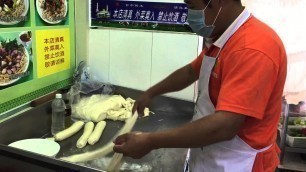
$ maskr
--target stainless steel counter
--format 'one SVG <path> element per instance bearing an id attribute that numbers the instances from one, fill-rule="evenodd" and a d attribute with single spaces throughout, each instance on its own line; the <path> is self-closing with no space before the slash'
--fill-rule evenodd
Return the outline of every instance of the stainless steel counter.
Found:
<path id="1" fill-rule="evenodd" d="M 111 155 L 89 162 L 75 164 L 58 160 L 59 157 L 86 152 L 101 147 L 106 143 L 111 140 L 124 123 L 121 122 L 107 121 L 107 125 L 99 142 L 93 146 L 87 145 L 84 149 L 79 149 L 75 146 L 77 139 L 81 136 L 82 131 L 64 141 L 60 142 L 61 150 L 55 158 L 51 158 L 9 147 L 8 144 L 21 139 L 33 138 L 50 137 L 51 115 L 51 102 L 48 102 L 38 107 L 34 108 L 8 120 L 0 123 L 0 171 L 89 171 L 103 171 Z M 194 103 L 160 96 L 154 99 L 152 103 L 149 107 L 155 114 L 149 117 L 139 119 L 134 127 L 133 131 L 154 131 L 163 130 L 176 127 L 190 121 L 192 117 Z M 186 152 L 186 149 L 159 149 L 151 152 L 141 159 L 132 159 L 125 156 L 122 160 L 124 163 L 121 171 L 150 171 L 158 172 L 173 171 L 182 171 Z M 130 97 L 135 99 L 142 93 L 139 91 L 118 87 L 115 94 L 120 94 L 125 97 Z M 66 119 L 66 125 L 69 126 L 72 122 L 69 116 Z"/>

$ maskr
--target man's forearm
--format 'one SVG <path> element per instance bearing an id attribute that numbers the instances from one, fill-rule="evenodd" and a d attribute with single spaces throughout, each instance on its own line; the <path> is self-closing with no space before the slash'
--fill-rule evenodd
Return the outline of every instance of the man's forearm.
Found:
<path id="1" fill-rule="evenodd" d="M 183 89 L 190 85 L 197 80 L 196 76 L 190 64 L 187 65 L 177 70 L 171 74 L 163 80 L 155 85 L 149 89 L 148 89 L 147 93 L 148 91 L 152 97 L 166 93 L 171 92 L 178 91 Z"/>
<path id="2" fill-rule="evenodd" d="M 222 141 L 229 140 L 235 136 L 244 120 L 244 115 L 240 115 L 232 114 L 228 112 L 217 112 L 217 113 L 200 119 L 187 124 L 181 127 L 173 129 L 166 131 L 151 133 L 150 136 L 150 140 L 152 144 L 153 149 L 164 148 L 187 148 L 200 147 L 215 143 Z"/>

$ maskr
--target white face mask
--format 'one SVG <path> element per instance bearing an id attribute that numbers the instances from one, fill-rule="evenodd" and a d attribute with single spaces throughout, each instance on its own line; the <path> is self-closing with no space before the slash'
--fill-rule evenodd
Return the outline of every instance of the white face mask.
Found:
<path id="1" fill-rule="evenodd" d="M 221 11 L 222 7 L 221 6 L 216 17 L 215 18 L 214 23 L 213 21 L 212 25 L 206 25 L 205 22 L 205 14 L 204 12 L 210 3 L 212 1 L 210 0 L 204 10 L 196 10 L 188 9 L 188 15 L 187 20 L 191 28 L 197 35 L 202 36 L 206 38 L 209 38 L 211 35 L 215 27 L 214 25 Z"/>

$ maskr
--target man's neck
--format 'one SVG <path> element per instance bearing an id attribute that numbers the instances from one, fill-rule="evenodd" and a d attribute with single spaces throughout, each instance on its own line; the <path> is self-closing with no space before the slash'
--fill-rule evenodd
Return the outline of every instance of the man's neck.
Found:
<path id="1" fill-rule="evenodd" d="M 213 42 L 214 42 L 220 38 L 220 37 L 227 29 L 238 17 L 243 11 L 246 8 L 243 6 L 234 6 L 236 7 L 231 10 L 234 11 L 226 16 L 228 16 L 227 18 L 227 22 L 225 23 L 223 23 L 223 27 L 217 34 L 216 32 L 216 36 L 212 38 Z"/>

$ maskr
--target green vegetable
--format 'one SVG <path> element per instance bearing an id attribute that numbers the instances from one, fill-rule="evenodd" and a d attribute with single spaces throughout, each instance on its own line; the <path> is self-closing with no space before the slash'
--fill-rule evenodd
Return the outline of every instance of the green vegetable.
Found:
<path id="1" fill-rule="evenodd" d="M 4 11 L 9 12 L 11 11 L 9 7 L 5 4 L 4 5 Z"/>
<path id="2" fill-rule="evenodd" d="M 289 131 L 289 135 L 293 137 L 306 137 L 306 128 L 301 128 L 303 129 L 290 129 Z"/>
<path id="3" fill-rule="evenodd" d="M 15 7 L 19 4 L 17 4 L 17 0 L 14 0 L 13 4 L 13 8 L 17 8 Z"/>
<path id="4" fill-rule="evenodd" d="M 297 118 L 293 121 L 294 125 L 305 125 L 306 124 L 304 119 L 303 119 L 299 117 Z"/>
<path id="5" fill-rule="evenodd" d="M 17 39 L 15 37 L 15 39 L 11 41 L 12 40 L 6 41 L 1 41 L 1 46 L 8 52 L 9 50 L 13 50 L 16 49 L 22 51 L 23 51 L 23 47 L 22 45 L 18 45 Z"/>

